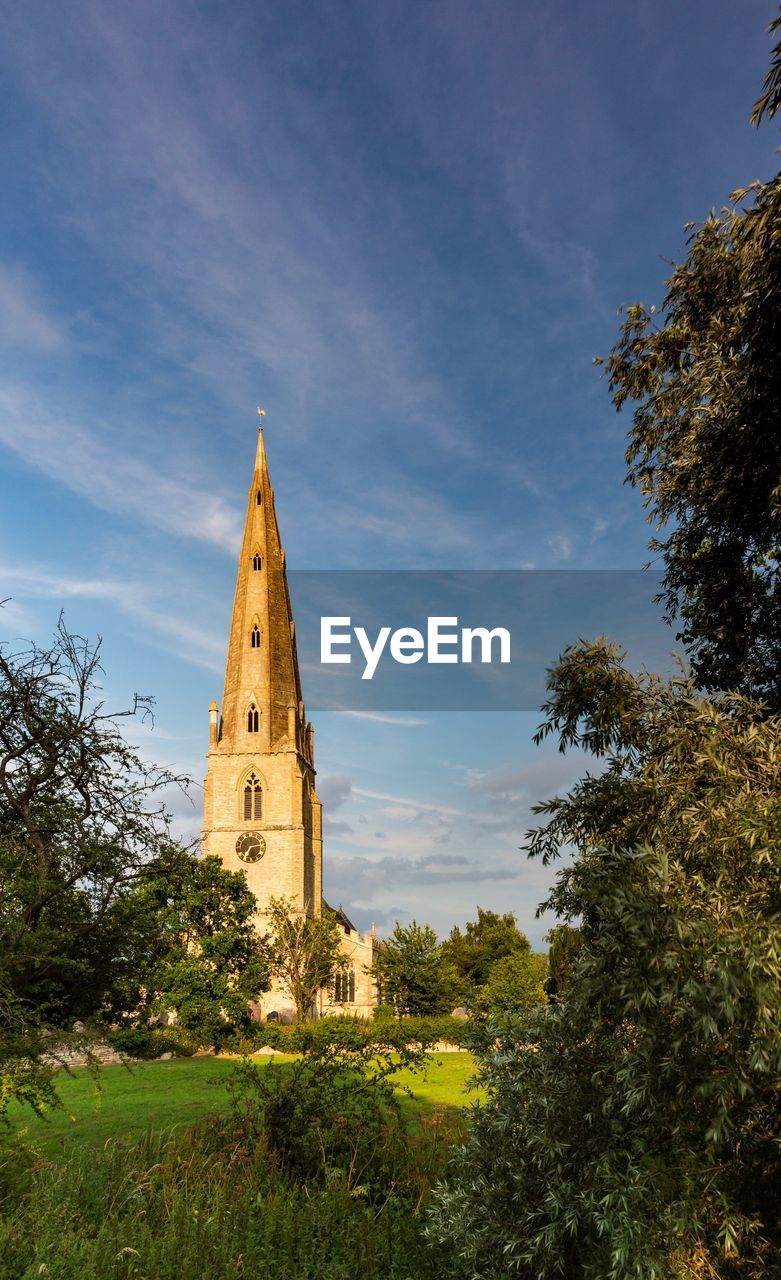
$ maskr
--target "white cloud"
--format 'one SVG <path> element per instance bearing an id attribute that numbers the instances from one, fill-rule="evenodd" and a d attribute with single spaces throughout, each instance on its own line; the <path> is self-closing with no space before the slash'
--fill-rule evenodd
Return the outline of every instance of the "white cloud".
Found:
<path id="1" fill-rule="evenodd" d="M 547 542 L 550 549 L 558 559 L 567 561 L 571 558 L 573 550 L 573 541 L 571 536 L 566 532 L 561 530 L 554 533 L 548 537 Z"/>
<path id="2" fill-rule="evenodd" d="M 58 349 L 64 344 L 65 334 L 60 324 L 49 315 L 38 298 L 38 289 L 31 276 L 22 268 L 0 263 L 0 341 L 11 346 L 29 347 L 42 352 L 48 352 Z"/>
<path id="3" fill-rule="evenodd" d="M 103 428 L 103 437 L 79 424 L 68 412 L 54 407 L 29 388 L 14 383 L 0 384 L 0 441 L 23 460 L 103 509 L 134 517 L 165 531 L 199 539 L 236 553 L 240 541 L 242 512 L 217 495 L 175 477 L 173 465 L 168 473 L 144 461 L 134 450 L 132 433 L 121 420 Z"/>
<path id="4" fill-rule="evenodd" d="M 22 598 L 53 598 L 61 602 L 73 597 L 106 601 L 163 639 L 176 641 L 176 655 L 214 673 L 223 674 L 225 641 L 192 626 L 187 620 L 161 609 L 152 602 L 144 585 L 127 579 L 77 577 L 44 570 L 34 566 L 0 565 L 0 598 L 16 590 Z M 9 615 L 3 613 L 2 620 L 7 622 Z"/>
<path id="5" fill-rule="evenodd" d="M 353 789 L 354 794 L 367 798 L 387 802 L 400 807 L 403 811 L 412 813 L 429 812 L 457 816 L 462 816 L 464 811 L 460 809 L 442 805 L 435 802 L 421 801 L 413 797 L 402 797 L 366 789 L 355 787 Z"/>
<path id="6" fill-rule="evenodd" d="M 355 710 L 345 710 L 340 714 L 363 720 L 404 727 L 418 727 L 427 725 L 429 721 L 419 719 L 402 717 L 402 716 Z"/>

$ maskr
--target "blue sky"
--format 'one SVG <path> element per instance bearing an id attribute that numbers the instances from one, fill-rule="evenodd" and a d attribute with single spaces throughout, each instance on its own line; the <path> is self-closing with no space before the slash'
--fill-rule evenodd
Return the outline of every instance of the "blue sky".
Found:
<path id="1" fill-rule="evenodd" d="M 684 225 L 778 165 L 773 131 L 751 132 L 746 121 L 768 63 L 774 3 L 700 0 L 439 2 L 321 3 L 5 3 L 1 52 L 3 200 L 0 204 L 0 596 L 11 596 L 0 620 L 5 636 L 47 636 L 63 604 L 71 627 L 103 636 L 107 697 L 120 705 L 136 688 L 158 697 L 157 728 L 137 735 L 151 755 L 202 776 L 208 702 L 220 689 L 241 521 L 254 448 L 256 402 L 265 404 L 269 458 L 289 564 L 299 568 L 638 567 L 648 536 L 639 499 L 622 485 L 624 420 L 615 414 L 591 358 L 610 349 L 620 302 L 659 300 L 666 262 L 683 252 Z M 513 910 L 535 940 L 547 926 L 533 917 L 550 875 L 518 853 L 530 803 L 572 780 L 580 763 L 530 747 L 534 716 L 454 714 L 371 718 L 331 714 L 317 717 L 318 775 L 329 812 L 326 889 L 364 924 L 417 916 L 444 931 L 480 904 Z M 183 830 L 197 831 L 199 792 L 180 817 Z"/>

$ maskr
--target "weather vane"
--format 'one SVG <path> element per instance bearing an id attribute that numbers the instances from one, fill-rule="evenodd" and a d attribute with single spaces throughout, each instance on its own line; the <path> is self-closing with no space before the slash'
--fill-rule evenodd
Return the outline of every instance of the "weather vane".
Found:
<path id="1" fill-rule="evenodd" d="M 260 421 L 259 423 L 262 427 L 262 420 L 266 415 L 266 410 L 257 405 L 257 413 Z"/>

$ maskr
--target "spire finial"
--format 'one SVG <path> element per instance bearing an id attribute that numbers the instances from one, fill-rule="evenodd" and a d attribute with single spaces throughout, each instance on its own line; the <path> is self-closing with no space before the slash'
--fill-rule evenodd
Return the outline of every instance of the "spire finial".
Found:
<path id="1" fill-rule="evenodd" d="M 256 456 L 256 470 L 261 469 L 265 466 L 265 456 L 263 430 L 263 420 L 266 415 L 266 411 L 261 406 L 257 406 L 258 422 L 258 432 Z"/>

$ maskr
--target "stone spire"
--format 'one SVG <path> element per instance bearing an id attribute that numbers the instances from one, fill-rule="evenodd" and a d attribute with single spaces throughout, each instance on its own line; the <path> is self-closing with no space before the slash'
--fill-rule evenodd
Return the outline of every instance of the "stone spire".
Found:
<path id="1" fill-rule="evenodd" d="M 312 764 L 302 700 L 293 622 L 284 562 L 274 504 L 274 495 L 268 472 L 261 418 L 253 474 L 248 496 L 244 534 L 239 560 L 231 625 L 218 744 L 219 752 L 247 751 L 247 721 L 254 707 L 258 715 L 257 739 L 252 735 L 256 749 L 266 752 L 293 748 Z"/>

